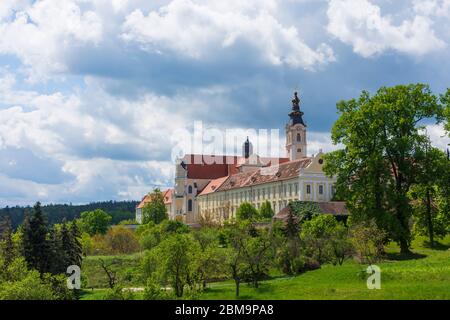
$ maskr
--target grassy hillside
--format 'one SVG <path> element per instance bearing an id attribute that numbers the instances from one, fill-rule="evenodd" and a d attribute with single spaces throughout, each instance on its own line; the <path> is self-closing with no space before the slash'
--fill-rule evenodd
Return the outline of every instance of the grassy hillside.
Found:
<path id="1" fill-rule="evenodd" d="M 388 259 L 377 264 L 381 269 L 381 290 L 368 290 L 366 286 L 367 275 L 365 271 L 366 266 L 358 264 L 352 261 L 347 261 L 341 266 L 323 265 L 320 270 L 311 271 L 301 275 L 293 277 L 280 276 L 266 281 L 262 281 L 258 290 L 245 284 L 241 286 L 241 299 L 450 299 L 450 237 L 447 237 L 439 249 L 430 249 L 421 245 L 423 239 L 419 239 L 414 242 L 412 248 L 414 255 L 408 256 L 402 256 L 398 254 L 399 250 L 395 245 L 388 247 Z M 209 284 L 208 289 L 202 294 L 202 299 L 234 299 L 234 283 L 230 281 Z M 83 299 L 101 299 L 105 290 L 94 290 L 85 292 Z M 129 257 L 137 266 L 139 257 L 135 255 Z M 95 280 L 92 284 L 101 284 L 101 280 Z M 96 258 L 90 258 L 89 263 L 93 263 Z M 102 277 L 102 273 L 98 273 L 98 277 Z M 143 295 L 138 294 L 137 298 Z M 135 285 L 140 283 L 135 281 Z"/>

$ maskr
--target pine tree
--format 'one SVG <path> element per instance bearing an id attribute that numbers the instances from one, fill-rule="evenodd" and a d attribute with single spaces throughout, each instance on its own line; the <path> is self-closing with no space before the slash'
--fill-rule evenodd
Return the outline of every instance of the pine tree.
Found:
<path id="1" fill-rule="evenodd" d="M 2 225 L 3 227 L 1 235 L 2 244 L 2 248 L 1 249 L 4 261 L 4 267 L 8 267 L 14 259 L 15 255 L 15 251 L 14 244 L 12 238 L 12 228 L 10 219 L 8 217 L 4 219 Z"/>
<path id="2" fill-rule="evenodd" d="M 65 255 L 62 247 L 62 243 L 60 233 L 58 232 L 53 227 L 49 229 L 48 242 L 48 271 L 54 275 L 63 273 L 65 272 L 64 265 Z"/>
<path id="3" fill-rule="evenodd" d="M 72 221 L 71 225 L 70 226 L 70 231 L 72 242 L 72 244 L 70 254 L 70 258 L 71 264 L 80 266 L 81 268 L 82 258 L 82 245 L 79 239 L 81 238 L 81 234 L 79 229 L 76 223 L 76 221 Z"/>
<path id="4" fill-rule="evenodd" d="M 33 214 L 31 218 L 27 216 L 24 222 L 24 231 L 23 242 L 24 256 L 29 267 L 37 270 L 42 274 L 48 270 L 48 262 L 49 248 L 47 238 L 47 227 L 44 215 L 42 211 L 40 202 L 37 202 L 33 208 Z"/>
<path id="5" fill-rule="evenodd" d="M 67 226 L 67 224 L 65 220 L 64 220 L 61 227 L 60 234 L 62 246 L 62 261 L 61 261 L 64 266 L 65 270 L 68 266 L 72 265 L 71 260 L 71 254 L 73 243 L 71 234 Z"/>

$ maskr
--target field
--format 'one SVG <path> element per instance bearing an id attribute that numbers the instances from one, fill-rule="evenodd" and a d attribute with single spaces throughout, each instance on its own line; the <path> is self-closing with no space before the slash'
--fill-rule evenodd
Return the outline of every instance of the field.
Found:
<path id="1" fill-rule="evenodd" d="M 319 269 L 295 277 L 275 276 L 270 280 L 262 281 L 258 290 L 245 284 L 241 285 L 241 294 L 240 299 L 443 299 L 450 300 L 450 237 L 446 237 L 438 249 L 430 249 L 422 245 L 424 239 L 418 239 L 413 242 L 412 250 L 415 254 L 408 256 L 401 256 L 398 252 L 398 247 L 392 245 L 387 248 L 388 256 L 386 260 L 377 264 L 381 269 L 381 290 L 368 290 L 366 286 L 367 275 L 365 271 L 366 266 L 358 264 L 353 261 L 346 261 L 342 266 L 324 265 Z M 94 276 L 95 280 L 89 281 L 94 289 L 84 291 L 83 299 L 101 299 L 105 291 L 106 277 L 101 273 L 101 269 L 93 269 L 94 261 L 99 257 L 87 257 L 86 276 Z M 226 282 L 211 283 L 201 297 L 203 299 L 234 299 L 234 284 L 231 280 Z M 108 258 L 121 260 L 122 265 L 126 265 L 129 272 L 138 271 L 139 255 Z M 132 288 L 140 285 L 139 277 L 133 276 L 129 282 Z M 136 298 L 140 298 L 143 294 L 136 294 Z"/>

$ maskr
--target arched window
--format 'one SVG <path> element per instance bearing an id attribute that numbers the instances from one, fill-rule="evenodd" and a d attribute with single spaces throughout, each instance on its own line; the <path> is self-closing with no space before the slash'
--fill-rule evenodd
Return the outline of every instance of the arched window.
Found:
<path id="1" fill-rule="evenodd" d="M 190 198 L 188 201 L 188 211 L 191 212 L 192 210 L 192 201 Z"/>
<path id="2" fill-rule="evenodd" d="M 300 133 L 297 133 L 297 141 L 300 142 L 301 141 L 301 137 Z"/>
<path id="3" fill-rule="evenodd" d="M 192 194 L 193 189 L 191 185 L 189 185 L 188 188 L 188 193 L 191 194 Z"/>

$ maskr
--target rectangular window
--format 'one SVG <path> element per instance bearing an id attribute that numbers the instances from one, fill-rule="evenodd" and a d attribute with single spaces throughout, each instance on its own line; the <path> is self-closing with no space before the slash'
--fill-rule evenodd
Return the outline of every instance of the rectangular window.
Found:
<path id="1" fill-rule="evenodd" d="M 295 183 L 295 195 L 299 194 L 298 193 L 298 183 Z"/>
<path id="2" fill-rule="evenodd" d="M 308 184 L 306 187 L 306 192 L 307 194 L 311 194 L 311 185 Z"/>
<path id="3" fill-rule="evenodd" d="M 323 185 L 319 185 L 319 194 L 321 194 L 322 196 L 323 192 Z"/>

